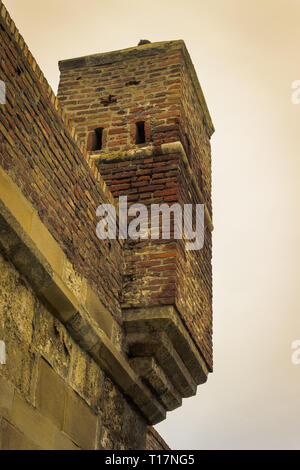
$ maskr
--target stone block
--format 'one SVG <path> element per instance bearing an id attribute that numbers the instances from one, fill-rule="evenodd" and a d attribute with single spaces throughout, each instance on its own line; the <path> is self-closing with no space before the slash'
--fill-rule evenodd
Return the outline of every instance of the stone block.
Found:
<path id="1" fill-rule="evenodd" d="M 58 244 L 51 235 L 36 213 L 33 213 L 30 235 L 32 239 L 35 243 L 37 248 L 50 264 L 52 269 L 59 275 L 62 276 L 64 263 L 64 254 Z"/>
<path id="2" fill-rule="evenodd" d="M 45 360 L 41 359 L 40 361 L 38 379 L 36 397 L 36 405 L 43 415 L 47 416 L 59 429 L 62 429 L 64 420 L 65 397 L 66 391 L 66 386 L 64 382 Z"/>
<path id="3" fill-rule="evenodd" d="M 97 417 L 89 407 L 77 394 L 70 390 L 67 395 L 66 401 L 65 418 L 63 430 L 78 446 L 84 450 L 91 450 L 95 449 L 97 428 Z"/>
<path id="4" fill-rule="evenodd" d="M 2 420 L 0 427 L 1 429 L 2 438 L 1 443 L 1 447 L 0 445 L 1 450 L 42 450 L 39 446 L 35 444 L 22 433 L 13 426 L 8 422 L 6 420 Z"/>
<path id="5" fill-rule="evenodd" d="M 97 323 L 100 327 L 106 334 L 110 338 L 112 333 L 112 329 L 114 321 L 111 315 L 101 302 L 100 300 L 93 290 L 89 286 L 87 290 L 86 304 L 86 308 L 88 313 Z"/>
<path id="6" fill-rule="evenodd" d="M 70 439 L 62 432 L 60 432 L 57 428 L 54 433 L 54 449 L 57 450 L 80 450 L 80 448 Z"/>
<path id="7" fill-rule="evenodd" d="M 0 416 L 9 419 L 11 415 L 12 405 L 13 404 L 14 390 L 15 390 L 12 384 L 2 377 L 0 375 Z M 0 372 L 1 370 L 1 366 L 0 366 Z"/>
<path id="8" fill-rule="evenodd" d="M 9 211 L 13 212 L 16 219 L 26 232 L 29 233 L 31 228 L 33 212 L 33 209 L 30 204 L 24 198 L 20 190 L 16 189 L 16 187 L 8 176 L 2 168 L 0 168 L 0 198 Z"/>
<path id="9" fill-rule="evenodd" d="M 31 442 L 45 450 L 51 450 L 54 446 L 54 425 L 49 419 L 45 417 L 36 409 L 23 400 L 19 394 L 15 394 L 12 412 L 12 422 Z"/>

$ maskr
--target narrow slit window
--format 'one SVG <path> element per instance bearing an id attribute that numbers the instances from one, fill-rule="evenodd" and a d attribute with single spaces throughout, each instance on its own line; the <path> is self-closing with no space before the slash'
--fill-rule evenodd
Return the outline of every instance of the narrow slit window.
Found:
<path id="1" fill-rule="evenodd" d="M 136 123 L 136 144 L 142 144 L 146 142 L 145 133 L 145 122 L 143 121 Z"/>
<path id="2" fill-rule="evenodd" d="M 98 129 L 94 129 L 89 135 L 88 140 L 88 151 L 94 151 L 101 150 L 103 145 L 103 128 L 96 128 Z"/>

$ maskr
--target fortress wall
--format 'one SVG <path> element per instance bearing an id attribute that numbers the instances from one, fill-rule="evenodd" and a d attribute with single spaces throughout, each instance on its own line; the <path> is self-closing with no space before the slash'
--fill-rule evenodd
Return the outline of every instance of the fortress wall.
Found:
<path id="1" fill-rule="evenodd" d="M 28 282 L 0 252 L 0 337 L 6 343 L 7 355 L 7 364 L 0 367 L 0 449 L 123 449 L 146 448 L 146 423 L 93 359 L 77 344 L 63 325 L 38 298 Z"/>
<path id="2" fill-rule="evenodd" d="M 79 340 L 85 332 L 77 332 L 67 324 L 70 306 L 80 301 L 79 310 L 95 314 L 93 318 L 84 317 L 87 325 L 92 324 L 94 331 L 101 331 L 119 358 L 119 365 L 123 360 L 123 342 L 120 318 L 119 296 L 122 282 L 122 260 L 121 247 L 118 241 L 100 242 L 95 235 L 95 208 L 103 202 L 114 202 L 97 169 L 90 160 L 58 102 L 4 6 L 0 0 L 0 79 L 6 83 L 7 99 L 0 112 L 0 214 L 0 339 L 6 343 L 6 364 L 0 365 L 0 449 L 142 449 L 146 447 L 147 421 L 128 395 L 110 377 L 110 367 L 101 367 L 98 356 L 89 352 L 88 339 Z M 45 278 L 50 290 L 42 285 Z M 157 441 L 157 448 L 163 448 Z"/>
<path id="3" fill-rule="evenodd" d="M 6 342 L 7 362 L 0 366 L 0 449 L 38 448 L 123 449 L 169 449 L 162 439 L 151 426 L 165 419 L 167 413 L 182 405 L 182 399 L 195 395 L 199 384 L 204 384 L 213 367 L 212 346 L 212 231 L 210 138 L 214 130 L 204 97 L 184 41 L 169 41 L 59 62 L 61 78 L 57 99 L 52 91 L 11 18 L 0 0 L 0 78 L 6 85 L 6 102 L 0 107 L 0 340 Z M 153 203 L 203 204 L 205 209 L 205 241 L 203 249 L 191 252 L 185 249 L 186 239 L 158 240 L 99 240 L 96 235 L 96 208 L 103 203 L 117 204 L 119 196 L 127 195 L 129 203 L 143 203 L 148 209 Z"/>
<path id="4" fill-rule="evenodd" d="M 7 100 L 5 106 L 1 106 L 0 123 L 1 136 L 0 145 L 0 163 L 38 213 L 42 221 L 58 243 L 78 272 L 88 280 L 104 304 L 117 319 L 121 314 L 118 301 L 122 280 L 122 260 L 121 247 L 118 241 L 100 242 L 96 235 L 96 209 L 102 202 L 113 202 L 112 197 L 95 166 L 89 163 L 87 154 L 79 145 L 74 129 L 70 126 L 55 97 L 19 34 L 11 29 L 12 24 L 1 16 L 1 37 L 0 48 L 1 62 L 0 77 L 7 85 Z"/>

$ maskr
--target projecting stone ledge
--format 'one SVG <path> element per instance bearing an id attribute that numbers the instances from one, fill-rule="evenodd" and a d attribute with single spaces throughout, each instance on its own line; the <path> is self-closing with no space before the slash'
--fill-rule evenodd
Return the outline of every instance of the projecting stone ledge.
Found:
<path id="1" fill-rule="evenodd" d="M 209 371 L 205 362 L 182 322 L 176 308 L 172 306 L 127 309 L 123 310 L 128 352 L 131 365 L 147 386 L 154 390 L 157 400 L 162 403 L 168 411 L 181 406 L 182 399 L 196 394 L 197 386 L 206 382 Z"/>

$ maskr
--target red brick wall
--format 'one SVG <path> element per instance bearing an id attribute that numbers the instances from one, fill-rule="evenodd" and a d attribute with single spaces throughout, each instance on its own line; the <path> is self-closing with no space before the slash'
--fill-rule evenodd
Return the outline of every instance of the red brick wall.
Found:
<path id="1" fill-rule="evenodd" d="M 103 126 L 105 143 L 103 150 L 107 152 L 130 149 L 136 147 L 135 136 L 135 123 L 145 120 L 147 129 L 147 142 L 161 143 L 178 140 L 179 132 L 180 98 L 180 78 L 182 66 L 182 57 L 179 51 L 168 51 L 163 54 L 143 57 L 138 60 L 134 58 L 121 62 L 107 63 L 95 67 L 85 66 L 74 69 L 66 68 L 62 62 L 61 67 L 61 77 L 58 92 L 59 99 L 77 129 L 79 135 L 87 146 L 89 133 L 95 128 Z M 111 103 L 108 102 L 111 95 Z"/>
<path id="2" fill-rule="evenodd" d="M 191 167 L 201 190 L 210 213 L 212 212 L 211 201 L 211 152 L 210 141 L 211 131 L 207 128 L 199 102 L 196 95 L 194 87 L 192 87 L 189 75 L 186 68 L 182 66 L 181 73 L 181 116 L 180 125 L 181 141 L 185 148 L 189 161 Z"/>
<path id="3" fill-rule="evenodd" d="M 122 297 L 122 307 L 155 305 L 160 304 L 173 304 L 175 297 L 175 289 L 176 267 L 175 263 L 176 253 L 176 244 L 172 241 L 157 241 L 145 240 L 137 241 L 127 240 L 125 247 L 125 264 L 124 283 Z M 179 155 L 158 155 L 151 158 L 144 158 L 108 164 L 100 164 L 100 171 L 116 199 L 119 195 L 127 195 L 129 203 L 141 202 L 148 207 L 153 203 L 161 204 L 166 201 L 176 201 L 178 189 L 177 179 Z"/>
<path id="4" fill-rule="evenodd" d="M 86 152 L 82 152 L 78 144 L 71 134 L 71 129 L 66 122 L 52 92 L 27 47 L 22 39 L 15 40 L 9 26 L 1 22 L 0 56 L 1 60 L 0 77 L 7 85 L 7 104 L 1 107 L 0 120 L 0 164 L 20 188 L 27 199 L 33 204 L 41 219 L 79 272 L 89 281 L 105 305 L 115 317 L 120 318 L 119 298 L 122 281 L 122 261 L 121 248 L 118 241 L 104 242 L 99 240 L 96 235 L 96 208 L 103 202 L 113 201 L 96 167 L 91 168 L 88 163 Z"/>
<path id="5" fill-rule="evenodd" d="M 211 171 L 210 138 L 212 130 L 194 85 L 194 70 L 186 56 L 186 49 L 181 41 L 158 43 L 127 50 L 60 62 L 61 78 L 58 95 L 85 145 L 92 130 L 97 127 L 104 127 L 103 150 L 89 153 L 95 158 L 100 157 L 99 166 L 100 172 L 115 197 L 126 195 L 131 203 L 140 202 L 149 206 L 153 203 L 201 203 L 180 154 L 162 155 L 160 144 L 180 141 L 185 149 L 190 167 L 208 209 L 211 213 Z M 212 367 L 212 305 L 211 236 L 210 230 L 206 229 L 204 249 L 197 252 L 186 252 L 183 244 L 175 240 L 165 241 L 128 241 L 125 245 L 125 266 L 122 308 L 158 305 L 176 305 L 183 320 L 211 369 Z M 126 158 L 126 151 L 150 145 L 156 148 L 154 158 Z M 145 121 L 146 143 L 139 145 L 135 143 L 135 125 L 137 121 Z M 109 152 L 116 156 L 115 161 L 102 157 Z"/>
<path id="6" fill-rule="evenodd" d="M 211 231 L 206 226 L 205 237 L 205 243 L 202 250 L 188 252 L 185 248 L 185 241 L 174 240 L 171 229 L 171 240 L 144 240 L 136 241 L 128 239 L 124 247 L 125 264 L 124 281 L 122 296 L 122 308 L 162 305 L 175 305 L 195 342 L 205 358 L 208 365 L 212 369 L 212 306 L 211 239 Z M 151 204 L 174 203 L 174 202 L 196 204 L 200 202 L 180 154 L 174 154 L 162 155 L 157 147 L 157 155 L 109 163 L 102 161 L 99 165 L 100 171 L 108 186 L 115 197 L 127 195 L 129 203 L 141 202 L 146 205 L 150 211 Z"/>
<path id="7" fill-rule="evenodd" d="M 121 54 L 114 53 L 102 54 L 100 60 L 95 56 L 95 65 L 86 65 L 88 61 L 64 61 L 60 63 L 61 75 L 58 96 L 70 118 L 76 127 L 80 137 L 87 147 L 89 136 L 92 130 L 98 127 L 104 127 L 103 144 L 103 152 L 112 152 L 135 148 L 135 123 L 141 121 L 146 122 L 146 143 L 158 144 L 180 140 L 185 148 L 190 163 L 210 211 L 211 211 L 211 170 L 210 139 L 213 129 L 208 124 L 194 86 L 191 81 L 191 69 L 188 70 L 184 58 L 182 41 L 175 41 L 153 48 L 152 44 L 135 49 L 130 55 L 124 50 L 125 59 Z"/>
<path id="8" fill-rule="evenodd" d="M 207 363 L 211 369 L 213 362 L 212 350 L 213 352 L 212 334 L 213 330 L 212 317 L 212 268 L 211 264 L 212 252 L 212 234 L 205 220 L 204 246 L 201 250 L 191 251 L 187 251 L 184 246 L 184 241 L 179 241 L 178 246 L 179 253 L 177 267 L 177 277 L 178 283 L 176 291 L 176 298 L 175 302 L 177 307 L 182 314 L 187 327 L 206 360 Z M 181 165 L 178 181 L 179 194 L 177 198 L 185 203 L 196 204 L 200 202 L 194 187 L 192 184 L 187 185 L 188 176 L 184 165 Z"/>

